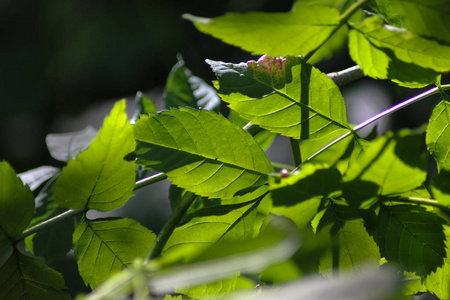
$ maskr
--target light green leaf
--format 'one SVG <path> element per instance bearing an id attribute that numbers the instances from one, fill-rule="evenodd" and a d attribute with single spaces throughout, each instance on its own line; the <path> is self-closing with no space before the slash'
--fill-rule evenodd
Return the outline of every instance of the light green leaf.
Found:
<path id="1" fill-rule="evenodd" d="M 163 97 L 166 108 L 191 107 L 196 109 L 201 108 L 218 112 L 220 111 L 220 99 L 217 95 L 216 91 L 199 77 L 193 75 L 190 70 L 186 67 L 182 58 L 179 58 L 178 62 L 172 69 L 167 80 Z"/>
<path id="2" fill-rule="evenodd" d="M 325 213 L 321 219 L 316 232 L 319 236 L 324 234 L 329 235 L 336 240 L 337 246 L 331 248 L 320 260 L 319 271 L 328 277 L 332 277 L 333 272 L 343 272 L 362 273 L 369 268 L 378 266 L 378 262 L 380 258 L 380 253 L 377 245 L 364 226 L 364 222 L 359 211 L 343 205 L 332 203 L 327 209 Z"/>
<path id="3" fill-rule="evenodd" d="M 419 206 L 403 205 L 396 205 L 392 206 L 382 206 L 379 216 L 378 237 L 378 241 L 381 253 L 389 262 L 397 263 L 404 269 L 409 272 L 414 272 L 418 275 L 428 275 L 436 271 L 437 268 L 442 266 L 446 257 L 445 242 L 445 236 L 443 226 L 445 221 L 435 214 L 427 211 L 423 208 Z"/>
<path id="4" fill-rule="evenodd" d="M 424 283 L 428 290 L 430 292 L 434 294 L 441 299 L 450 299 L 450 226 L 444 224 L 444 231 L 446 238 L 446 257 L 443 265 L 439 267 L 425 278 Z"/>
<path id="5" fill-rule="evenodd" d="M 448 171 L 441 171 L 440 173 L 435 175 L 432 179 L 430 184 L 429 187 L 434 198 L 441 204 L 450 207 L 450 172 Z"/>
<path id="6" fill-rule="evenodd" d="M 408 272 L 404 272 L 401 282 L 403 287 L 402 290 L 402 294 L 406 296 L 413 296 L 418 294 L 427 292 L 427 288 L 422 284 L 422 278 L 418 276 L 413 273 Z"/>
<path id="7" fill-rule="evenodd" d="M 285 178 L 281 177 L 271 177 L 269 181 L 269 188 L 271 192 L 272 204 L 271 213 L 285 216 L 293 220 L 299 228 L 306 227 L 321 207 L 322 200 L 332 196 L 332 195 L 340 192 L 340 186 L 341 174 L 335 169 L 331 168 L 326 165 L 318 165 L 309 163 L 302 166 L 301 170 Z"/>
<path id="8" fill-rule="evenodd" d="M 24 186 L 21 180 L 17 176 L 15 172 L 8 162 L 2 160 L 0 163 L 0 241 L 0 248 L 13 241 L 22 234 L 33 218 L 34 208 L 34 204 L 33 195 L 28 186 Z"/>
<path id="9" fill-rule="evenodd" d="M 188 108 L 180 108 L 180 110 L 172 110 L 168 112 L 163 112 L 159 115 L 144 116 L 135 125 L 135 135 L 138 142 L 137 153 L 138 163 L 158 171 L 165 172 L 170 180 L 175 184 L 198 195 L 213 198 L 230 198 L 243 189 L 257 188 L 267 182 L 267 175 L 274 170 L 263 150 L 249 134 L 222 116 L 210 111 L 200 111 Z"/>
<path id="10" fill-rule="evenodd" d="M 176 289 L 176 292 L 187 296 L 191 298 L 196 299 L 203 300 L 218 299 L 223 297 L 223 295 L 227 294 L 234 290 L 237 282 L 238 276 L 233 276 L 233 277 L 218 281 L 187 288 L 183 289 Z"/>
<path id="11" fill-rule="evenodd" d="M 37 189 L 40 185 L 52 177 L 59 172 L 59 168 L 54 167 L 50 166 L 42 166 L 37 168 L 18 174 L 19 178 L 21 179 L 23 183 L 29 186 L 31 191 L 33 191 Z"/>
<path id="12" fill-rule="evenodd" d="M 349 31 L 347 26 L 344 25 L 336 31 L 325 44 L 324 44 L 312 55 L 310 59 L 308 59 L 308 63 L 312 64 L 316 64 L 324 59 L 331 59 L 334 53 L 336 52 L 344 46 L 347 39 L 348 33 Z"/>
<path id="13" fill-rule="evenodd" d="M 358 157 L 354 157 L 350 162 L 346 173 L 343 178 L 343 190 L 344 196 L 350 204 L 363 209 L 369 208 L 377 199 L 378 196 L 383 195 L 383 196 L 403 193 L 414 189 L 422 185 L 426 177 L 426 157 L 422 151 L 421 146 L 423 138 L 423 134 L 410 131 L 405 129 L 395 133 L 389 132 L 373 141 L 368 143 L 368 145 Z"/>
<path id="14" fill-rule="evenodd" d="M 389 24 L 399 27 L 404 27 L 417 34 L 439 40 L 443 40 L 450 43 L 450 18 L 447 17 L 450 15 L 450 7 L 447 0 L 377 0 L 373 2 L 376 6 L 375 10 L 383 15 Z"/>
<path id="15" fill-rule="evenodd" d="M 285 58 L 276 58 L 263 56 L 257 61 L 250 61 L 246 63 L 234 64 L 207 60 L 218 79 L 219 94 L 224 101 L 230 104 L 230 108 L 239 113 L 242 117 L 267 130 L 298 139 L 318 139 L 342 129 L 350 129 L 347 121 L 344 101 L 339 89 L 332 80 L 315 68 L 304 62 L 301 57 L 289 56 Z"/>
<path id="16" fill-rule="evenodd" d="M 71 159 L 75 158 L 79 153 L 88 148 L 90 144 L 97 134 L 97 130 L 92 127 L 93 126 L 89 126 L 84 129 L 80 131 L 67 133 L 57 134 L 48 134 L 46 137 L 46 144 L 49 151 L 52 157 L 60 161 L 67 162 Z"/>
<path id="17" fill-rule="evenodd" d="M 450 140 L 450 103 L 446 97 L 439 102 L 434 108 L 430 117 L 428 127 L 427 126 L 426 142 L 428 150 L 434 157 L 437 163 L 439 170 L 450 170 L 450 146 L 449 148 Z"/>
<path id="18" fill-rule="evenodd" d="M 71 299 L 70 295 L 67 291 L 65 285 L 62 275 L 54 270 L 46 266 L 43 262 L 38 259 L 21 254 L 18 250 L 14 250 L 6 262 L 0 268 L 0 299 L 16 300 L 23 299 L 37 300 L 44 299 Z"/>
<path id="19" fill-rule="evenodd" d="M 240 13 L 229 13 L 223 16 L 212 19 L 197 17 L 187 14 L 183 17 L 192 21 L 198 30 L 220 39 L 225 42 L 239 47 L 254 54 L 266 54 L 270 56 L 299 55 L 305 56 L 325 42 L 332 33 L 339 26 L 339 13 L 336 9 L 307 3 L 297 2 L 293 7 L 291 11 L 286 13 L 268 13 L 262 12 Z"/>
<path id="20" fill-rule="evenodd" d="M 123 100 L 116 103 L 109 116 L 105 118 L 103 126 L 98 135 L 87 149 L 81 153 L 64 168 L 62 174 L 57 180 L 54 186 L 55 200 L 62 207 L 75 209 L 86 208 L 102 211 L 108 211 L 121 206 L 131 197 L 135 182 L 135 162 L 123 160 L 126 155 L 135 150 L 135 144 L 132 125 L 129 124 L 125 110 L 126 102 Z"/>
<path id="21" fill-rule="evenodd" d="M 416 36 L 402 29 L 383 26 L 382 21 L 376 16 L 365 20 L 361 23 L 352 25 L 353 29 L 349 32 L 349 51 L 353 60 L 360 65 L 365 74 L 371 77 L 381 79 L 389 79 L 402 85 L 410 87 L 422 87 L 434 82 L 439 72 L 443 72 L 450 69 L 450 47 L 440 45 L 433 41 Z"/>
<path id="22" fill-rule="evenodd" d="M 94 288 L 114 274 L 131 264 L 135 258 L 144 258 L 147 254 L 157 236 L 134 220 L 125 218 L 121 219 L 111 219 L 98 219 L 93 221 L 84 219 L 77 227 L 73 235 L 73 239 L 74 249 L 80 273 L 86 285 Z"/>

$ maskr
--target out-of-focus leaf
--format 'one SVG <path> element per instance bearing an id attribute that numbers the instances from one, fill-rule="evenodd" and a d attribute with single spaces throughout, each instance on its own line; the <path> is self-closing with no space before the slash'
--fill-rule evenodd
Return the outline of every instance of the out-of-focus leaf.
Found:
<path id="1" fill-rule="evenodd" d="M 57 180 L 54 186 L 55 200 L 62 207 L 78 209 L 87 208 L 103 211 L 108 211 L 121 206 L 133 195 L 132 191 L 135 185 L 135 161 L 126 161 L 124 157 L 135 150 L 135 142 L 133 132 L 133 126 L 129 124 L 125 110 L 126 103 L 123 99 L 115 104 L 109 116 L 105 118 L 103 126 L 98 135 L 87 149 L 79 154 L 75 159 L 70 160 L 67 166 L 63 169 L 62 174 Z"/>
<path id="2" fill-rule="evenodd" d="M 77 227 L 73 236 L 74 249 L 80 273 L 85 283 L 94 288 L 116 273 L 132 263 L 135 258 L 144 258 L 147 254 L 152 244 L 156 238 L 156 235 L 132 219 L 122 218 L 124 219 L 99 219 L 92 221 L 84 219 Z"/>
<path id="3" fill-rule="evenodd" d="M 433 155 L 436 160 L 439 170 L 450 170 L 450 146 L 449 148 L 450 140 L 450 96 L 445 96 L 434 108 L 430 117 L 427 129 L 426 140 L 428 150 Z"/>
<path id="4" fill-rule="evenodd" d="M 135 134 L 138 141 L 137 153 L 138 163 L 158 171 L 165 172 L 170 180 L 175 184 L 198 195 L 213 198 L 230 198 L 243 189 L 256 188 L 267 182 L 267 175 L 274 170 L 263 150 L 249 134 L 222 116 L 210 111 L 200 111 L 189 108 L 180 108 L 180 110 L 173 110 L 156 115 L 145 116 L 135 124 Z"/>
<path id="5" fill-rule="evenodd" d="M 11 242 L 13 242 L 15 238 L 19 237 L 29 224 L 33 217 L 34 209 L 34 204 L 33 195 L 28 186 L 24 186 L 22 182 L 8 162 L 2 160 L 0 163 L 0 241 L 0 248 Z"/>
<path id="6" fill-rule="evenodd" d="M 239 113 L 242 117 L 263 128 L 280 134 L 298 139 L 318 139 L 343 129 L 350 130 L 346 117 L 345 104 L 339 89 L 330 78 L 312 66 L 304 62 L 301 57 L 290 56 L 283 58 L 278 58 L 263 56 L 257 61 L 250 61 L 246 63 L 234 64 L 207 60 L 219 80 L 216 85 L 221 99 L 230 104 L 230 108 Z"/>
<path id="7" fill-rule="evenodd" d="M 0 299 L 16 300 L 23 299 L 71 299 L 70 295 L 67 290 L 62 275 L 54 270 L 46 266 L 43 262 L 38 259 L 21 254 L 18 250 L 14 250 L 5 264 L 0 267 Z"/>
<path id="8" fill-rule="evenodd" d="M 21 179 L 23 183 L 29 186 L 31 191 L 33 191 L 38 188 L 41 184 L 49 179 L 56 174 L 59 170 L 60 169 L 55 167 L 49 166 L 43 166 L 36 168 L 23 173 L 18 174 L 19 178 Z"/>
<path id="9" fill-rule="evenodd" d="M 379 216 L 378 237 L 378 241 L 381 253 L 388 261 L 397 263 L 407 271 L 414 272 L 418 275 L 428 275 L 435 271 L 442 266 L 446 257 L 445 242 L 445 236 L 443 226 L 445 221 L 435 214 L 427 211 L 423 208 L 419 206 L 403 205 L 396 205 L 392 206 L 382 206 Z"/>
<path id="10" fill-rule="evenodd" d="M 293 7 L 291 11 L 286 13 L 268 13 L 262 12 L 240 13 L 229 13 L 223 16 L 211 19 L 193 16 L 186 13 L 183 17 L 193 22 L 197 29 L 220 39 L 225 42 L 239 47 L 254 54 L 266 54 L 270 56 L 301 55 L 305 56 L 326 41 L 339 24 L 339 13 L 336 9 L 302 2 L 297 2 Z"/>
<path id="11" fill-rule="evenodd" d="M 429 187 L 435 199 L 440 203 L 449 207 L 450 207 L 450 172 L 448 171 L 441 171 L 440 173 L 435 175 L 432 179 Z"/>
<path id="12" fill-rule="evenodd" d="M 46 141 L 47 147 L 52 157 L 60 161 L 67 162 L 71 159 L 75 158 L 79 153 L 88 148 L 90 144 L 97 134 L 97 130 L 92 127 L 93 126 L 89 126 L 84 129 L 80 131 L 76 132 L 67 133 L 59 134 L 47 134 Z"/>

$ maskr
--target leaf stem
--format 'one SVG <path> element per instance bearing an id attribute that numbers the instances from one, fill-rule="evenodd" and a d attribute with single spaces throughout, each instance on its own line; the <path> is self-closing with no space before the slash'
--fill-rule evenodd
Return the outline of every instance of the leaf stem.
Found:
<path id="1" fill-rule="evenodd" d="M 302 162 L 301 154 L 298 140 L 291 137 L 289 138 L 291 149 L 291 150 L 293 157 L 294 165 L 297 166 L 301 164 Z"/>
<path id="2" fill-rule="evenodd" d="M 168 177 L 167 176 L 165 173 L 161 172 L 145 178 L 144 178 L 136 182 L 134 190 L 136 190 L 151 184 L 164 180 Z"/>
<path id="3" fill-rule="evenodd" d="M 175 208 L 171 215 L 161 230 L 156 239 L 146 258 L 145 263 L 156 257 L 160 255 L 169 238 L 178 224 L 179 222 L 195 199 L 196 195 L 190 192 L 186 192 L 180 202 Z"/>
<path id="4" fill-rule="evenodd" d="M 359 65 L 354 66 L 341 71 L 330 73 L 327 74 L 328 77 L 332 79 L 337 86 L 342 86 L 361 78 L 365 76 Z"/>
<path id="5" fill-rule="evenodd" d="M 414 197 L 400 198 L 402 197 L 395 198 L 385 197 L 387 198 L 382 198 L 381 201 L 386 202 L 396 202 L 414 204 L 432 206 L 450 212 L 450 207 L 441 204 L 437 201 L 433 199 L 424 198 L 418 197 Z"/>

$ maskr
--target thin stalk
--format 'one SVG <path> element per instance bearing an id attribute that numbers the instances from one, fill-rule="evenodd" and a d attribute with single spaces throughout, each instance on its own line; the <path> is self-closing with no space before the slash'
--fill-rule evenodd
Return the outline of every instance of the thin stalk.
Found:
<path id="1" fill-rule="evenodd" d="M 188 209 L 195 199 L 196 195 L 190 192 L 186 192 L 178 205 L 176 206 L 171 215 L 161 230 L 156 239 L 146 258 L 145 263 L 156 257 L 160 255 L 169 238 L 180 221 L 185 214 Z"/>
<path id="2" fill-rule="evenodd" d="M 330 73 L 327 74 L 328 77 L 332 79 L 337 86 L 342 86 L 361 78 L 365 76 L 359 65 L 354 66 L 341 71 Z"/>
<path id="3" fill-rule="evenodd" d="M 299 141 L 291 137 L 289 138 L 291 149 L 291 150 L 293 157 L 294 165 L 297 166 L 301 164 L 302 162 L 301 154 L 299 145 Z"/>
<path id="4" fill-rule="evenodd" d="M 162 172 L 161 172 L 145 178 L 144 178 L 136 182 L 134 190 L 136 190 L 151 184 L 164 180 L 167 178 L 167 175 Z"/>
<path id="5" fill-rule="evenodd" d="M 380 201 L 387 202 L 396 202 L 412 204 L 424 205 L 436 207 L 443 210 L 450 212 L 450 207 L 441 204 L 437 201 L 433 199 L 424 198 L 418 197 L 410 197 L 406 198 L 385 198 Z"/>

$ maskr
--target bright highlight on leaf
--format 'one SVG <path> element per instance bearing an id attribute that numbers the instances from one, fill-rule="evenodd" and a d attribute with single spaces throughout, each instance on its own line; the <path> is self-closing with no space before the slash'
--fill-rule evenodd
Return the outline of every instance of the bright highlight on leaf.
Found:
<path id="1" fill-rule="evenodd" d="M 193 22 L 197 29 L 222 40 L 227 43 L 240 47 L 245 50 L 260 55 L 266 54 L 270 56 L 301 55 L 306 56 L 328 39 L 329 37 L 339 24 L 339 13 L 336 9 L 317 5 L 310 4 L 299 1 L 293 6 L 292 11 L 285 13 L 266 13 L 262 12 L 242 13 L 229 13 L 223 16 L 212 19 L 198 17 L 187 14 L 183 17 Z"/>
<path id="2" fill-rule="evenodd" d="M 253 138 L 246 132 L 222 116 L 210 111 L 202 111 L 186 108 L 180 108 L 180 110 L 173 110 L 156 115 L 144 116 L 135 124 L 135 135 L 138 142 L 137 152 L 138 164 L 142 164 L 155 170 L 165 172 L 170 180 L 176 185 L 199 195 L 212 198 L 230 198 L 239 191 L 248 188 L 255 188 L 267 182 L 267 175 L 274 170 L 264 152 Z"/>
<path id="3" fill-rule="evenodd" d="M 450 104 L 449 99 L 444 98 L 435 106 L 432 112 L 429 122 L 427 130 L 426 141 L 429 152 L 433 155 L 436 160 L 439 170 L 450 170 L 450 146 L 449 148 L 450 140 Z"/>
<path id="4" fill-rule="evenodd" d="M 219 80 L 217 86 L 221 99 L 230 104 L 230 108 L 237 112 L 243 117 L 267 130 L 298 139 L 316 139 L 321 138 L 338 130 L 346 129 L 350 130 L 346 117 L 345 104 L 339 89 L 331 79 L 317 69 L 306 63 L 299 57 L 289 56 L 285 58 L 263 57 L 258 60 L 245 63 L 235 64 L 207 60 Z"/>
<path id="5" fill-rule="evenodd" d="M 102 211 L 108 211 L 121 206 L 131 197 L 135 182 L 135 162 L 126 161 L 124 157 L 135 150 L 135 144 L 132 125 L 130 125 L 125 112 L 126 101 L 122 100 L 116 103 L 109 116 L 105 118 L 103 126 L 89 148 L 79 154 L 73 161 L 71 159 L 54 185 L 55 200 L 60 206 L 68 208 L 87 208 Z"/>

